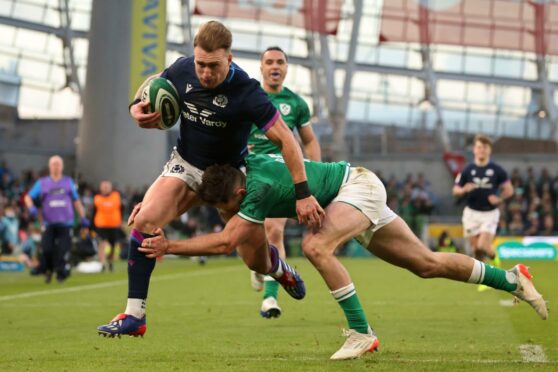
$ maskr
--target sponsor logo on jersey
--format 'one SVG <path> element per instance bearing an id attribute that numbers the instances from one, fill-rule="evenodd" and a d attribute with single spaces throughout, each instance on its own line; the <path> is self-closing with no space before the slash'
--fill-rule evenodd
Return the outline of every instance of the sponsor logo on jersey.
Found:
<path id="1" fill-rule="evenodd" d="M 189 93 L 193 88 L 193 86 L 192 85 L 188 83 L 186 86 L 186 88 L 185 93 Z"/>
<path id="2" fill-rule="evenodd" d="M 291 106 L 289 104 L 281 103 L 279 106 L 281 114 L 285 116 L 289 115 L 291 112 Z"/>
<path id="3" fill-rule="evenodd" d="M 197 106 L 189 102 L 183 101 L 187 109 L 182 112 L 183 116 L 188 120 L 195 123 L 200 123 L 205 126 L 212 127 L 224 128 L 228 125 L 226 121 L 216 120 L 210 120 L 209 118 L 213 116 L 216 112 L 206 109 L 199 110 Z"/>
<path id="4" fill-rule="evenodd" d="M 490 189 L 494 186 L 490 183 L 490 178 L 488 177 L 481 177 L 483 178 L 477 177 L 473 177 L 473 182 L 476 184 L 477 188 L 484 189 Z"/>
<path id="5" fill-rule="evenodd" d="M 221 94 L 218 94 L 213 100 L 213 104 L 219 107 L 224 108 L 225 108 L 228 103 L 228 98 L 225 96 Z"/>

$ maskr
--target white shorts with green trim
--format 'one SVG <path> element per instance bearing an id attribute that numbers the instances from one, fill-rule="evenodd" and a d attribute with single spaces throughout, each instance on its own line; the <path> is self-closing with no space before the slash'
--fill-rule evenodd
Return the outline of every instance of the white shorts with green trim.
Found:
<path id="1" fill-rule="evenodd" d="M 342 185 L 337 196 L 332 202 L 342 202 L 351 205 L 363 213 L 372 223 L 371 227 L 354 238 L 366 248 L 368 246 L 374 233 L 398 217 L 386 204 L 387 200 L 386 190 L 380 179 L 371 171 L 362 167 L 351 167 L 348 180 Z"/>
<path id="2" fill-rule="evenodd" d="M 173 177 L 178 178 L 185 182 L 191 189 L 197 192 L 201 184 L 203 172 L 202 170 L 192 165 L 183 159 L 174 147 L 169 160 L 165 165 L 160 177 Z"/>

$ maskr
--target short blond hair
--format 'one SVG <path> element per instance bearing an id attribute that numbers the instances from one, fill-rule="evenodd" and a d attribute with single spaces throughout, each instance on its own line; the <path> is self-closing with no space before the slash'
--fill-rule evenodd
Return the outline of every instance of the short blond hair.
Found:
<path id="1" fill-rule="evenodd" d="M 483 143 L 481 144 L 487 145 L 491 148 L 493 147 L 493 143 L 491 139 L 487 136 L 482 134 L 478 134 L 474 137 L 473 144 L 474 145 L 478 142 Z"/>
<path id="2" fill-rule="evenodd" d="M 232 44 L 232 35 L 229 29 L 227 28 L 221 23 L 217 21 L 210 21 L 201 25 L 199 30 L 194 39 L 194 47 L 198 46 L 208 53 L 214 52 L 219 49 L 224 49 L 229 52 Z"/>

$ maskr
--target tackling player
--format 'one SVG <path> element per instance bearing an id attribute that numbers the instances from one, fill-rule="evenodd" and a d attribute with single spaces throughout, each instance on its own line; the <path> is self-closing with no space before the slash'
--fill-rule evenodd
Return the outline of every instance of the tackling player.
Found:
<path id="1" fill-rule="evenodd" d="M 351 168 L 346 162 L 332 163 L 321 163 L 306 161 L 305 165 L 309 176 L 309 183 L 319 202 L 326 207 L 326 214 L 321 228 L 309 231 L 302 243 L 304 253 L 321 274 L 335 299 L 344 311 L 349 327 L 344 345 L 330 359 L 347 359 L 356 358 L 378 347 L 378 339 L 370 327 L 349 274 L 333 253 L 339 245 L 354 237 L 376 256 L 390 263 L 407 269 L 423 278 L 443 278 L 472 283 L 482 283 L 494 288 L 504 290 L 528 302 L 544 320 L 548 315 L 545 301 L 536 290 L 526 267 L 520 264 L 507 271 L 487 265 L 466 255 L 452 253 L 432 252 L 418 239 L 401 218 L 386 206 L 386 192 L 382 183 L 374 173 L 361 167 Z M 246 175 L 230 166 L 216 166 L 208 168 L 205 172 L 199 194 L 203 200 L 229 213 L 236 213 L 229 221 L 222 232 L 201 236 L 189 240 L 167 241 L 160 228 L 155 232 L 161 235 L 144 241 L 140 250 L 150 257 L 157 257 L 167 253 L 189 255 L 230 253 L 237 245 L 242 245 L 245 253 L 249 244 L 255 252 L 266 246 L 263 222 L 267 217 L 291 217 L 295 215 L 295 196 L 290 185 L 290 179 L 282 158 L 274 155 L 255 155 L 248 158 Z M 242 256 L 248 266 L 253 265 L 249 256 Z"/>
<path id="2" fill-rule="evenodd" d="M 228 164 L 236 168 L 242 164 L 252 123 L 256 124 L 279 147 L 287 163 L 297 194 L 297 212 L 300 222 L 318 228 L 323 217 L 323 210 L 309 191 L 300 147 L 263 91 L 256 80 L 252 79 L 232 61 L 231 47 L 232 36 L 229 30 L 219 22 L 209 21 L 201 26 L 194 40 L 194 57 L 180 58 L 160 74 L 156 75 L 170 80 L 179 92 L 182 110 L 179 140 L 162 173 L 149 188 L 143 200 L 141 209 L 135 218 L 132 232 L 128 265 L 128 299 L 125 312 L 118 315 L 110 322 L 97 328 L 100 334 L 112 336 L 124 334 L 136 336 L 145 334 L 146 329 L 145 310 L 150 278 L 156 261 L 137 251 L 144 239 L 150 237 L 156 227 L 161 227 L 200 202 L 197 193 L 203 172 L 208 166 L 216 164 Z M 136 98 L 130 106 L 130 114 L 141 128 L 157 128 L 160 115 L 156 113 L 146 113 L 149 103 Z M 259 268 L 260 272 L 283 280 L 288 276 L 296 276 L 294 272 L 270 266 L 268 253 L 264 252 L 266 260 Z M 138 97 L 150 78 L 138 90 L 135 97 Z M 290 285 L 294 286 L 298 283 L 290 280 Z"/>
<path id="3" fill-rule="evenodd" d="M 467 238 L 475 256 L 479 261 L 495 260 L 496 254 L 492 246 L 499 222 L 500 212 L 498 206 L 514 194 L 513 187 L 505 170 L 497 164 L 491 161 L 492 143 L 490 139 L 483 135 L 476 135 L 473 144 L 474 162 L 467 165 L 457 177 L 452 191 L 454 196 L 461 197 L 465 196 L 466 206 L 463 211 L 462 220 L 465 238 Z"/>
<path id="4" fill-rule="evenodd" d="M 275 46 L 267 48 L 262 54 L 260 69 L 262 76 L 262 87 L 273 104 L 279 111 L 283 120 L 292 132 L 296 129 L 301 139 L 305 155 L 311 160 L 321 161 L 321 151 L 319 143 L 313 131 L 310 120 L 311 118 L 308 106 L 302 98 L 283 85 L 288 69 L 288 58 L 286 54 L 281 48 Z M 259 314 L 264 318 L 278 317 L 282 313 L 277 301 L 278 295 L 278 283 L 269 276 L 264 277 L 252 270 L 251 279 L 253 288 L 258 291 L 264 289 L 263 299 Z M 268 242 L 276 247 L 282 260 L 286 258 L 284 243 L 284 232 L 287 218 L 274 218 L 266 219 L 264 224 Z M 250 153 L 263 154 L 281 154 L 280 150 L 265 134 L 261 129 L 253 125 L 248 142 Z"/>

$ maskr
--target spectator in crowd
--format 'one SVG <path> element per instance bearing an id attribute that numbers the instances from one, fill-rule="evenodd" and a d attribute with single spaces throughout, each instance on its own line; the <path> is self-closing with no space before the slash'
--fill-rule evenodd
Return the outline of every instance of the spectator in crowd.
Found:
<path id="1" fill-rule="evenodd" d="M 522 216 L 520 212 L 517 211 L 512 213 L 512 219 L 510 223 L 509 224 L 509 231 L 511 235 L 523 235 L 525 230 L 525 228 Z"/>
<path id="2" fill-rule="evenodd" d="M 41 229 L 39 223 L 34 223 L 28 225 L 21 247 L 20 261 L 24 263 L 26 267 L 27 267 L 33 270 L 37 269 L 39 265 L 39 247 L 41 239 Z"/>
<path id="3" fill-rule="evenodd" d="M 19 228 L 19 223 L 18 219 L 16 215 L 16 207 L 13 205 L 8 205 L 4 207 L 3 212 L 0 212 L 0 233 L 1 255 L 8 255 L 14 253 L 19 242 L 19 238 L 18 234 Z"/>

